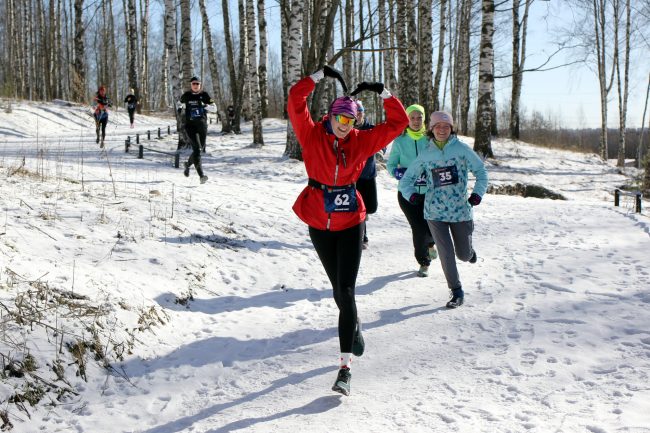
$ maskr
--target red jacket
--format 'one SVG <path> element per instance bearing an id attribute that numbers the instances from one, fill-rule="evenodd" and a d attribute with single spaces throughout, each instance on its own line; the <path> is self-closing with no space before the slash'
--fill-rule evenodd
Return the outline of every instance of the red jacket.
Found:
<path id="1" fill-rule="evenodd" d="M 386 115 L 386 121 L 369 130 L 361 130 L 352 129 L 346 138 L 338 141 L 338 150 L 335 146 L 336 136 L 327 132 L 325 125 L 327 118 L 315 123 L 311 117 L 307 105 L 307 98 L 316 86 L 311 77 L 305 77 L 291 87 L 288 99 L 288 115 L 298 140 L 302 147 L 302 154 L 308 177 L 324 185 L 333 186 L 349 185 L 355 183 L 359 177 L 367 159 L 386 146 L 404 130 L 410 121 L 401 102 L 394 96 L 383 100 Z M 293 209 L 299 218 L 311 227 L 321 230 L 340 231 L 357 225 L 365 220 L 366 209 L 358 190 L 356 194 L 358 206 L 357 211 L 326 213 L 325 208 L 324 192 L 318 187 L 306 186 L 294 204 Z"/>

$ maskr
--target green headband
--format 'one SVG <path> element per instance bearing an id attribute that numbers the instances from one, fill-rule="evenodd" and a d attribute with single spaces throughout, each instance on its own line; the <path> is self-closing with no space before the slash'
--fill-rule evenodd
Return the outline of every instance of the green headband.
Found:
<path id="1" fill-rule="evenodd" d="M 417 111 L 421 113 L 424 118 L 425 116 L 425 110 L 423 106 L 417 104 L 413 104 L 406 108 L 406 112 L 408 116 L 409 115 L 414 111 Z"/>

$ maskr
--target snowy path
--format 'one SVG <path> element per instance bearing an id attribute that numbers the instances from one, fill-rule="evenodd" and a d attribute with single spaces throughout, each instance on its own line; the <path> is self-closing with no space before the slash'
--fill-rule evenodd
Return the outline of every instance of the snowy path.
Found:
<path id="1" fill-rule="evenodd" d="M 119 149 L 113 150 L 116 199 L 102 159 L 87 162 L 85 175 L 95 180 L 84 187 L 13 177 L 1 187 L 6 232 L 0 245 L 5 266 L 29 276 L 44 274 L 54 284 L 70 286 L 70 271 L 74 269 L 76 290 L 92 290 L 143 308 L 153 304 L 165 311 L 166 323 L 141 336 L 132 356 L 114 366 L 129 378 L 95 369 L 88 383 L 79 380 L 80 398 L 53 408 L 38 408 L 32 421 L 16 425 L 15 432 L 239 432 L 256 433 L 301 431 L 311 432 L 564 432 L 571 433 L 650 432 L 650 329 L 650 269 L 650 223 L 646 216 L 632 214 L 605 201 L 557 201 L 488 195 L 476 211 L 475 245 L 479 263 L 458 265 L 466 293 L 466 305 L 450 312 L 443 308 L 449 294 L 437 261 L 429 278 L 416 278 L 408 226 L 396 202 L 395 182 L 382 171 L 379 178 L 379 211 L 369 219 L 370 248 L 364 252 L 357 288 L 357 301 L 367 347 L 364 356 L 353 361 L 351 397 L 331 393 L 339 350 L 335 327 L 337 315 L 328 282 L 309 240 L 306 228 L 289 210 L 305 179 L 301 163 L 281 159 L 283 124 L 269 123 L 267 147 L 249 150 L 243 137 L 210 137 L 204 165 L 211 181 L 199 187 L 195 174 L 186 180 L 179 171 L 160 162 L 117 157 Z M 78 164 L 69 161 L 47 168 L 60 176 L 78 177 Z M 193 298 L 186 307 L 174 301 L 191 291 Z M 32 218 L 41 211 L 57 218 Z M 32 211 L 22 206 L 20 200 L 30 203 Z"/>

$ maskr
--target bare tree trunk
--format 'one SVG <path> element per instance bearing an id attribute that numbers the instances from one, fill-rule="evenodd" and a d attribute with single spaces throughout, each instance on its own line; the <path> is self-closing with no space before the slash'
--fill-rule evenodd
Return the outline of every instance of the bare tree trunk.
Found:
<path id="1" fill-rule="evenodd" d="M 130 88 L 134 89 L 136 98 L 139 98 L 139 85 L 137 64 L 138 60 L 137 22 L 137 15 L 136 11 L 135 0 L 128 0 L 128 34 L 127 36 L 129 40 L 128 71 L 128 80 Z M 113 89 L 114 93 L 117 89 Z"/>
<path id="2" fill-rule="evenodd" d="M 623 83 L 621 83 L 620 68 L 620 56 L 617 57 L 616 62 L 619 102 L 619 147 L 617 165 L 619 167 L 624 167 L 625 163 L 626 147 L 626 121 L 629 90 L 629 75 L 630 53 L 631 23 L 631 9 L 630 0 L 626 0 L 625 4 L 626 16 L 624 66 L 624 76 Z M 616 20 L 620 14 L 616 13 Z"/>
<path id="3" fill-rule="evenodd" d="M 302 0 L 291 0 L 291 9 L 287 29 L 288 27 L 287 62 L 287 84 L 292 85 L 299 80 L 302 74 L 302 41 L 303 37 L 302 32 L 303 23 L 304 3 Z M 291 122 L 287 122 L 287 140 L 284 155 L 292 159 L 302 160 L 302 151 L 295 134 Z"/>
<path id="4" fill-rule="evenodd" d="M 597 61 L 600 92 L 601 108 L 601 126 L 600 149 L 600 155 L 603 160 L 608 160 L 607 119 L 607 98 L 613 82 L 614 64 L 612 68 L 612 77 L 608 86 L 607 81 L 607 60 L 608 56 L 607 49 L 607 41 L 610 36 L 610 31 L 607 25 L 606 0 L 592 0 L 592 8 L 593 17 L 596 55 Z M 615 40 L 614 57 L 617 57 L 617 40 Z M 617 38 L 617 33 L 614 37 Z"/>
<path id="5" fill-rule="evenodd" d="M 167 53 L 167 59 L 169 74 L 169 80 L 171 87 L 171 99 L 174 105 L 174 113 L 176 114 L 177 128 L 179 139 L 178 147 L 182 147 L 187 143 L 186 139 L 182 133 L 181 116 L 177 109 L 176 103 L 182 94 L 182 89 L 180 81 L 180 70 L 178 62 L 178 57 L 176 41 L 176 30 L 175 26 L 176 18 L 176 8 L 174 0 L 165 0 L 165 46 Z"/>
<path id="6" fill-rule="evenodd" d="M 341 19 L 341 25 L 344 31 L 344 46 L 348 47 L 352 46 L 352 42 L 354 38 L 354 15 L 355 17 L 354 8 L 354 2 L 351 0 L 345 0 L 344 10 L 345 20 Z M 342 62 L 343 66 L 342 70 L 343 76 L 349 80 L 354 76 L 353 69 L 353 58 L 351 50 L 346 50 L 342 56 Z M 312 40 L 313 44 L 316 41 Z"/>
<path id="7" fill-rule="evenodd" d="M 219 111 L 219 117 L 224 120 L 227 116 L 227 111 L 221 87 L 221 79 L 218 67 L 216 54 L 214 48 L 209 20 L 206 7 L 206 0 L 199 0 L 200 11 L 202 17 L 203 33 L 206 42 L 208 57 L 208 61 L 213 88 L 212 92 L 217 102 L 217 106 Z M 222 119 L 222 132 L 225 123 Z"/>
<path id="8" fill-rule="evenodd" d="M 250 104 L 251 98 L 251 93 L 248 85 L 247 74 L 248 51 L 247 46 L 247 18 L 245 10 L 244 0 L 238 0 L 238 11 L 240 35 L 239 40 L 239 57 L 238 62 L 239 80 L 237 84 L 239 88 L 239 100 L 235 104 L 235 116 L 234 129 L 236 133 L 241 133 L 240 125 L 242 116 L 246 121 L 251 119 L 251 108 Z"/>
<path id="9" fill-rule="evenodd" d="M 447 18 L 446 14 L 447 6 L 447 0 L 440 0 L 440 12 L 439 33 L 438 56 L 435 75 L 433 85 L 433 89 L 431 97 L 432 102 L 431 111 L 436 111 L 440 110 L 442 106 L 440 102 L 440 85 L 444 64 L 444 53 L 446 33 Z"/>
<path id="10" fill-rule="evenodd" d="M 85 48 L 84 41 L 85 31 L 83 23 L 83 4 L 84 0 L 74 0 L 75 21 L 74 52 L 74 62 L 72 90 L 72 99 L 77 102 L 85 101 L 86 97 L 86 85 L 85 62 Z"/>
<path id="11" fill-rule="evenodd" d="M 308 73 L 313 72 L 326 63 L 328 55 L 332 56 L 332 43 L 334 32 L 334 24 L 336 15 L 340 5 L 340 0 L 326 0 L 319 4 L 320 9 L 313 10 L 311 14 L 312 20 L 309 27 L 310 31 L 309 48 L 303 56 L 303 69 Z M 328 96 L 325 89 L 330 89 L 331 93 L 330 96 L 334 94 L 336 83 L 331 80 L 325 80 L 322 85 L 317 86 L 312 96 L 312 103 L 310 107 L 311 114 L 315 116 L 319 114 L 319 111 L 326 107 Z"/>
<path id="12" fill-rule="evenodd" d="M 222 4 L 223 20 L 227 62 L 231 89 L 232 100 L 231 104 L 234 110 L 234 119 L 231 120 L 226 117 L 223 122 L 228 121 L 228 126 L 224 125 L 224 131 L 231 132 L 240 133 L 240 121 L 241 105 L 243 89 L 243 67 L 242 63 L 245 53 L 241 49 L 241 41 L 240 46 L 238 68 L 235 67 L 235 60 L 233 42 L 230 27 L 230 15 L 228 2 L 223 1 Z M 237 70 L 240 70 L 240 76 L 237 75 Z"/>
<path id="13" fill-rule="evenodd" d="M 416 0 L 406 0 L 408 21 L 407 24 L 408 50 L 407 75 L 401 77 L 406 77 L 405 89 L 406 91 L 405 98 L 408 104 L 423 102 L 418 99 L 419 87 L 417 83 L 418 77 L 418 62 L 422 59 L 418 59 L 418 22 L 416 18 L 417 11 Z M 429 66 L 429 75 L 431 75 L 431 69 Z M 431 77 L 427 81 L 431 84 Z M 430 57 L 428 62 L 431 63 Z M 432 56 L 430 52 L 429 57 Z"/>
<path id="14" fill-rule="evenodd" d="M 408 19 L 407 0 L 396 0 L 397 13 L 396 26 L 396 31 L 397 45 L 399 49 L 397 53 L 397 65 L 399 81 L 395 91 L 405 105 L 407 106 L 413 103 L 410 99 L 407 99 L 408 93 L 407 86 L 407 82 L 405 78 L 409 76 L 408 69 L 408 62 L 409 58 L 408 47 L 407 21 Z"/>
<path id="15" fill-rule="evenodd" d="M 457 94 L 458 112 L 455 117 L 459 120 L 459 129 L 461 134 L 468 134 L 469 130 L 469 119 L 470 97 L 470 72 L 471 68 L 470 57 L 470 30 L 472 3 L 472 0 L 461 0 L 461 9 L 459 10 L 458 25 L 458 44 L 456 60 L 456 67 L 454 79 Z"/>
<path id="16" fill-rule="evenodd" d="M 49 3 L 48 17 L 50 33 L 50 40 L 49 45 L 50 49 L 48 53 L 50 88 L 50 93 L 49 98 L 60 98 L 59 89 L 57 83 L 59 80 L 59 72 L 60 64 L 57 55 L 60 49 L 60 29 L 58 24 L 60 15 L 56 9 L 56 4 L 59 2 L 51 1 Z"/>
<path id="17" fill-rule="evenodd" d="M 193 57 L 192 37 L 191 28 L 191 17 L 190 0 L 180 0 L 181 22 L 180 54 L 181 67 L 182 73 L 182 81 L 186 84 L 194 74 Z"/>
<path id="18" fill-rule="evenodd" d="M 493 157 L 491 145 L 491 124 L 492 120 L 493 104 L 494 62 L 493 42 L 494 26 L 494 13 L 495 11 L 494 0 L 482 0 L 482 25 L 480 51 L 478 89 L 474 150 L 484 157 Z"/>
<path id="19" fill-rule="evenodd" d="M 397 92 L 397 84 L 395 72 L 394 50 L 391 49 L 393 41 L 390 37 L 389 26 L 386 25 L 386 20 L 379 18 L 379 45 L 382 52 L 382 65 L 384 73 L 384 81 L 390 90 Z M 391 7 L 386 10 L 386 0 L 378 0 L 378 13 L 379 17 L 391 17 L 392 20 L 393 11 Z"/>
<path id="20" fill-rule="evenodd" d="M 288 91 L 291 84 L 289 81 L 287 72 L 289 68 L 288 64 L 289 48 L 289 33 L 288 31 L 291 18 L 291 12 L 289 0 L 280 0 L 281 14 L 281 19 L 282 23 L 281 28 L 281 51 L 282 73 L 283 106 L 282 109 L 283 119 L 287 119 L 287 107 Z"/>
<path id="21" fill-rule="evenodd" d="M 140 113 L 142 109 L 149 110 L 150 106 L 149 95 L 149 67 L 148 44 L 148 32 L 149 10 L 149 0 L 140 0 L 141 14 L 141 75 L 140 94 L 135 96 L 137 97 L 141 103 L 137 105 L 137 112 Z"/>
<path id="22" fill-rule="evenodd" d="M 646 94 L 643 113 L 641 123 L 641 129 L 640 136 L 637 148 L 637 166 L 640 170 L 642 167 L 642 163 L 644 156 L 644 142 L 645 122 L 648 106 L 650 95 L 650 72 L 648 78 L 648 82 L 646 90 Z M 647 188 L 650 188 L 650 184 L 648 184 Z"/>
<path id="23" fill-rule="evenodd" d="M 118 56 L 115 38 L 115 24 L 113 14 L 113 0 L 107 0 L 108 4 L 108 31 L 109 35 L 108 44 L 108 62 L 107 72 L 109 76 L 110 86 L 114 93 L 118 91 L 118 64 L 117 60 Z"/>
<path id="24" fill-rule="evenodd" d="M 514 0 L 512 14 L 513 23 L 512 56 L 512 80 L 511 99 L 509 129 L 509 134 L 510 138 L 518 140 L 520 137 L 520 103 L 523 80 L 523 73 L 526 57 L 527 22 L 528 22 L 529 10 L 532 0 L 525 0 L 524 13 L 520 23 L 519 18 L 520 0 Z"/>
<path id="25" fill-rule="evenodd" d="M 263 135 L 261 109 L 259 87 L 258 74 L 256 34 L 255 29 L 255 7 L 252 0 L 247 0 L 246 5 L 246 11 L 248 30 L 248 79 L 251 92 L 252 123 L 253 131 L 253 146 L 262 147 L 264 143 Z"/>
<path id="26" fill-rule="evenodd" d="M 433 110 L 434 104 L 432 97 L 432 91 L 433 85 L 432 81 L 433 77 L 432 73 L 433 69 L 432 22 L 432 0 L 420 0 L 418 8 L 418 16 L 419 20 L 417 33 L 413 32 L 416 37 L 416 48 L 419 44 L 417 67 L 417 82 L 419 86 L 418 93 L 418 101 L 426 107 L 426 112 L 430 114 Z"/>
<path id="27" fill-rule="evenodd" d="M 258 12 L 259 51 L 259 65 L 258 69 L 259 79 L 260 101 L 261 118 L 268 118 L 268 78 L 267 74 L 268 52 L 268 48 L 267 27 L 265 13 L 265 0 L 258 0 L 257 4 Z"/>

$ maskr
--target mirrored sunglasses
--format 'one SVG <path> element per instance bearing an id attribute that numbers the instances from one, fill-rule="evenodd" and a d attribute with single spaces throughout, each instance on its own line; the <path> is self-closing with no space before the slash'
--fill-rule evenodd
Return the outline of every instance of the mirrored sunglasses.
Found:
<path id="1" fill-rule="evenodd" d="M 343 125 L 347 125 L 352 124 L 354 123 L 356 119 L 347 117 L 341 114 L 338 114 L 334 116 L 337 121 L 338 122 Z"/>
<path id="2" fill-rule="evenodd" d="M 196 82 L 192 82 L 191 85 L 193 86 L 197 85 L 197 86 L 201 84 L 202 83 Z"/>

